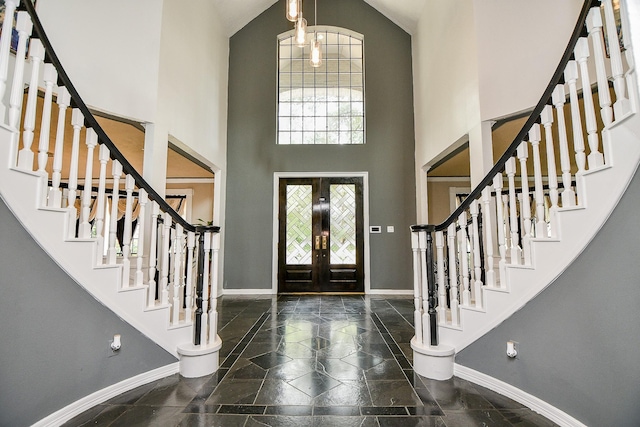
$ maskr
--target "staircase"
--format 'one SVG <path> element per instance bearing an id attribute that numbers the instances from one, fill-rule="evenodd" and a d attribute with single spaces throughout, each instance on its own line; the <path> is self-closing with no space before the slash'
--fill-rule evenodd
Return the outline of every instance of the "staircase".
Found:
<path id="1" fill-rule="evenodd" d="M 501 323 L 552 283 L 586 247 L 603 225 L 624 193 L 640 162 L 640 119 L 638 115 L 638 87 L 626 11 L 620 10 L 621 25 L 617 25 L 612 0 L 586 2 L 562 60 L 542 97 L 514 141 L 483 180 L 442 224 L 434 225 L 425 224 L 412 226 L 415 312 L 415 335 L 412 341 L 415 372 L 433 379 L 447 379 L 453 375 L 455 354 Z M 624 52 L 618 43 L 605 43 L 622 39 Z M 621 26 L 621 37 L 615 30 Z"/>
<path id="2" fill-rule="evenodd" d="M 217 333 L 216 305 L 218 270 L 219 227 L 195 226 L 186 222 L 141 176 L 120 152 L 80 97 L 57 58 L 39 21 L 32 3 L 7 0 L 2 35 L 10 35 L 16 10 L 15 31 L 18 36 L 13 47 L 11 37 L 2 37 L 0 44 L 0 98 L 10 98 L 9 104 L 0 106 L 3 120 L 0 129 L 0 196 L 35 240 L 76 282 L 115 313 L 180 360 L 180 371 L 183 376 L 196 377 L 214 373 L 218 367 L 218 352 L 222 343 Z"/>

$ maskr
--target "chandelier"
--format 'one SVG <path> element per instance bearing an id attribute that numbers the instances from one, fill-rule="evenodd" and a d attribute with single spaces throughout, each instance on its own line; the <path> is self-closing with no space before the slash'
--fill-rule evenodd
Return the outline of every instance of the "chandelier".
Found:
<path id="1" fill-rule="evenodd" d="M 294 38 L 297 46 L 302 47 L 306 44 L 307 20 L 303 17 L 302 4 L 302 0 L 286 0 L 286 18 L 290 21 L 295 23 Z M 322 55 L 321 36 L 317 34 L 317 31 L 315 27 L 317 27 L 317 0 L 314 0 L 314 29 L 312 37 L 310 41 L 310 63 L 312 67 L 316 68 L 322 65 Z"/>

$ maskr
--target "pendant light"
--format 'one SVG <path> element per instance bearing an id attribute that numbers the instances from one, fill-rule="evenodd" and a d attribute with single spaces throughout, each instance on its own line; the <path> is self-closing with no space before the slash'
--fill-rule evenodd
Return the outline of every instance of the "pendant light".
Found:
<path id="1" fill-rule="evenodd" d="M 298 19 L 302 12 L 302 8 L 301 6 L 302 0 L 286 0 L 286 17 L 289 21 L 293 22 L 297 22 Z"/>
<path id="2" fill-rule="evenodd" d="M 314 28 L 314 32 L 313 37 L 311 41 L 310 62 L 311 66 L 315 68 L 322 66 L 322 56 L 321 43 L 316 29 Z M 314 0 L 314 11 L 315 27 L 317 26 L 317 0 Z"/>
<path id="3" fill-rule="evenodd" d="M 306 37 L 307 21 L 303 17 L 301 12 L 295 25 L 295 34 L 294 38 L 296 43 L 298 47 L 303 47 L 306 43 Z"/>

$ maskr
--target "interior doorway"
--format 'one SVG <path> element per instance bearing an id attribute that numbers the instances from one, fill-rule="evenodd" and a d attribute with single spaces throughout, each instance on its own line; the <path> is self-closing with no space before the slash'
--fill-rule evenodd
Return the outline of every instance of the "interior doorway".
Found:
<path id="1" fill-rule="evenodd" d="M 365 273 L 364 192 L 363 177 L 350 177 L 326 176 L 324 177 L 302 177 L 280 178 L 278 184 L 278 217 L 277 274 L 278 292 L 365 292 Z"/>

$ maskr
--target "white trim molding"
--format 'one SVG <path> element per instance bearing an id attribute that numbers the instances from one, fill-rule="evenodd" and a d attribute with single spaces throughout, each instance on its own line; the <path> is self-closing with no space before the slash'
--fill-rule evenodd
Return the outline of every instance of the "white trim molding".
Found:
<path id="1" fill-rule="evenodd" d="M 409 296 L 413 296 L 414 292 L 412 289 L 399 289 L 401 290 L 395 289 L 368 289 L 370 290 L 366 294 L 373 295 L 390 295 Z"/>
<path id="2" fill-rule="evenodd" d="M 123 393 L 156 380 L 172 375 L 179 372 L 179 361 L 129 378 L 88 395 L 53 413 L 32 425 L 32 427 L 53 427 L 61 425 L 76 416 L 95 406 Z"/>
<path id="3" fill-rule="evenodd" d="M 277 293 L 271 288 L 251 289 L 240 288 L 234 289 L 228 289 L 224 288 L 222 291 L 222 295 L 234 295 L 241 296 L 264 295 L 273 295 Z"/>
<path id="4" fill-rule="evenodd" d="M 524 405 L 557 424 L 561 426 L 572 427 L 587 427 L 587 426 L 563 411 L 540 399 L 526 392 L 500 380 L 475 370 L 458 364 L 454 364 L 454 375 L 461 378 L 487 388 L 511 399 Z"/>
<path id="5" fill-rule="evenodd" d="M 371 293 L 370 269 L 370 239 L 368 231 L 369 229 L 369 191 L 368 172 L 363 171 L 359 172 L 274 172 L 273 199 L 273 228 L 272 251 L 272 293 L 277 295 L 278 283 L 278 253 L 279 225 L 278 221 L 279 205 L 278 195 L 279 181 L 282 178 L 306 178 L 329 177 L 361 177 L 363 180 L 363 217 L 364 239 L 364 280 L 365 294 Z"/>

